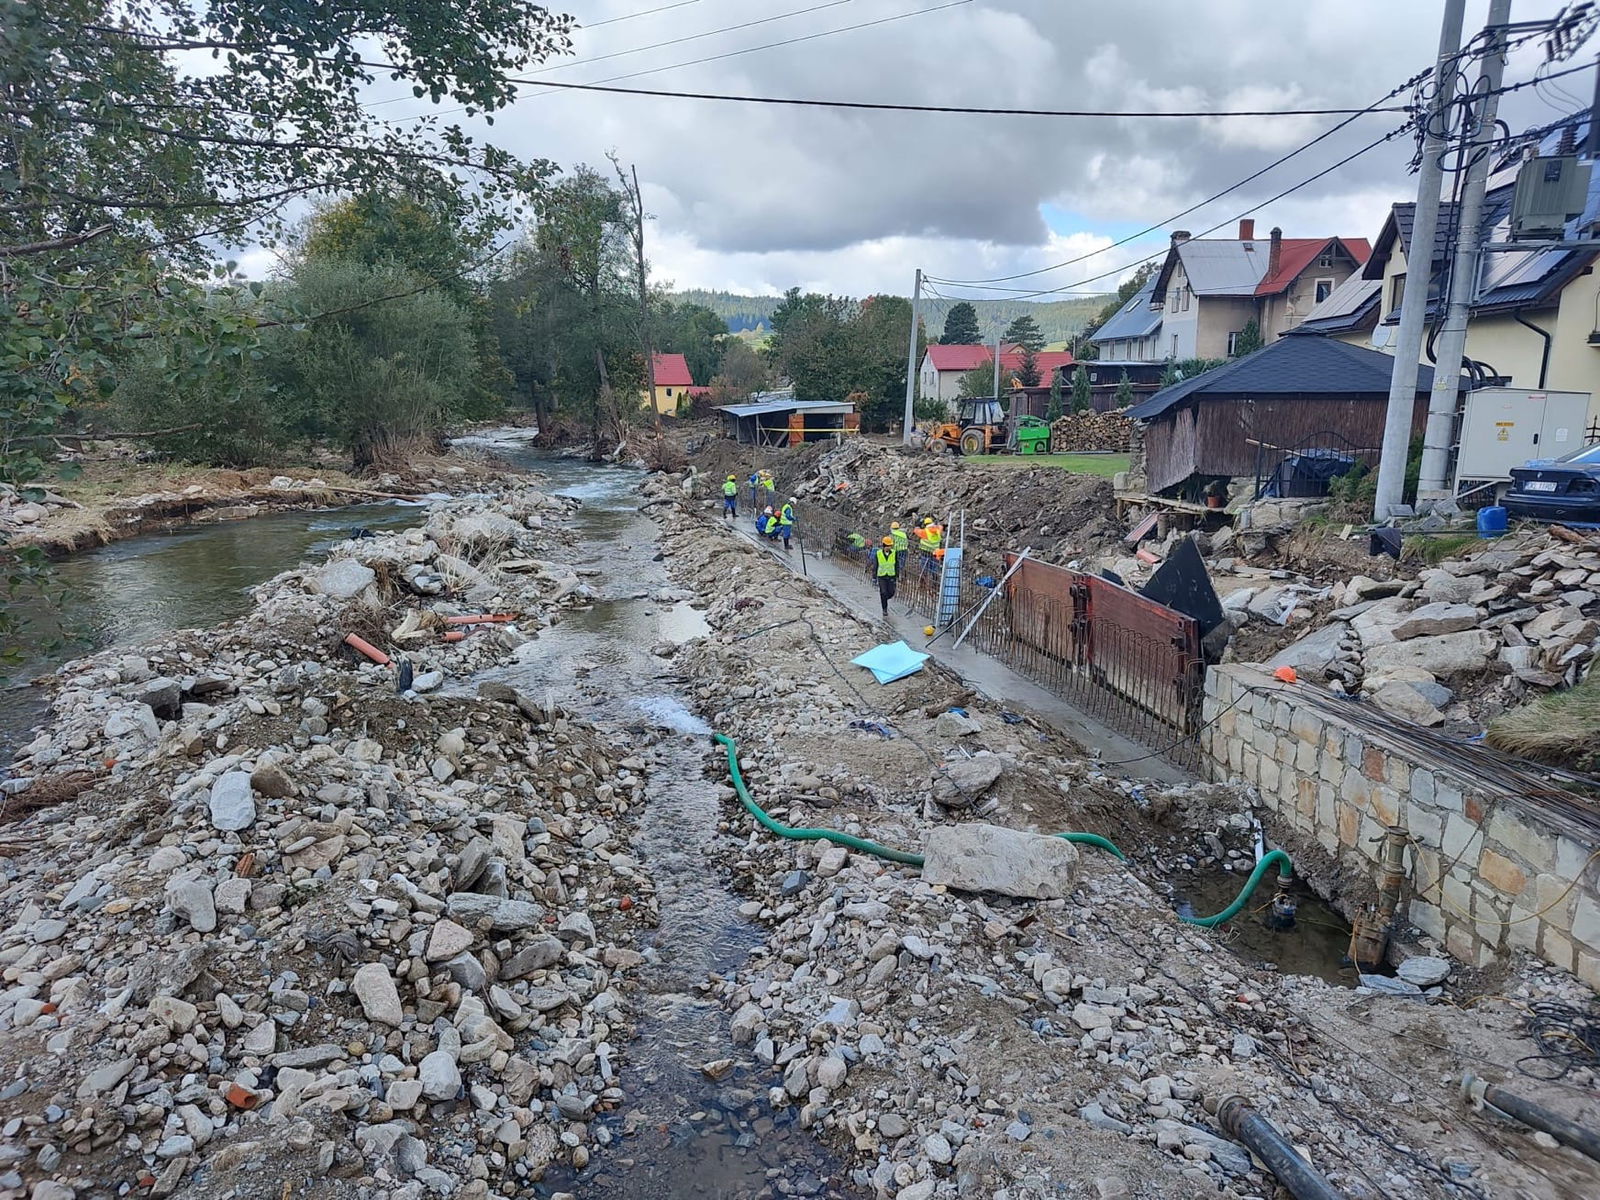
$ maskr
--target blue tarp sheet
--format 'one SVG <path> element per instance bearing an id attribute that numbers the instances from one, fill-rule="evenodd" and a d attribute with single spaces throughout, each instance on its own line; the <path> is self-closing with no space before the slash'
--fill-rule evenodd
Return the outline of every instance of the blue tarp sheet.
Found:
<path id="1" fill-rule="evenodd" d="M 930 655 L 912 649 L 903 641 L 879 645 L 853 659 L 852 663 L 870 670 L 880 684 L 887 684 L 918 672 Z"/>

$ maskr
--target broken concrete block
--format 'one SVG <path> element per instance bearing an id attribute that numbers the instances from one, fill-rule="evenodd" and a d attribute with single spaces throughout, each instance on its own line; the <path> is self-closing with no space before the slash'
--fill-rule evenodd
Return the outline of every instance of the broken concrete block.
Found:
<path id="1" fill-rule="evenodd" d="M 1079 857 L 1074 846 L 1060 838 L 977 823 L 932 827 L 925 836 L 923 880 L 971 892 L 990 892 L 1027 899 L 1058 899 L 1072 889 Z"/>

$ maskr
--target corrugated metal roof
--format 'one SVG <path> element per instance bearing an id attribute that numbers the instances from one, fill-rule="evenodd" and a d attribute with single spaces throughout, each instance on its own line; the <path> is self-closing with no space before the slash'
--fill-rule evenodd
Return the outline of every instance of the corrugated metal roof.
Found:
<path id="1" fill-rule="evenodd" d="M 1268 266 L 1271 244 L 1265 240 L 1249 241 L 1192 239 L 1178 244 L 1177 250 L 1191 288 L 1198 296 L 1253 295 Z"/>
<path id="2" fill-rule="evenodd" d="M 1392 356 L 1331 339 L 1315 337 L 1286 337 L 1231 363 L 1160 390 L 1130 409 L 1127 415 L 1137 419 L 1153 419 L 1191 398 L 1202 401 L 1208 396 L 1225 397 L 1307 394 L 1387 397 L 1394 363 Z M 1417 386 L 1420 393 L 1432 388 L 1432 370 L 1420 366 Z"/>
<path id="3" fill-rule="evenodd" d="M 1150 302 L 1154 294 L 1155 280 L 1154 275 L 1089 339 L 1096 343 L 1110 340 L 1142 338 L 1156 332 L 1161 326 L 1162 316 L 1160 312 L 1150 308 Z"/>
<path id="4" fill-rule="evenodd" d="M 854 412 L 854 405 L 849 402 L 801 402 L 789 400 L 785 401 L 718 406 L 720 411 L 739 417 L 776 414 L 782 412 L 795 412 L 825 414 L 841 414 Z"/>

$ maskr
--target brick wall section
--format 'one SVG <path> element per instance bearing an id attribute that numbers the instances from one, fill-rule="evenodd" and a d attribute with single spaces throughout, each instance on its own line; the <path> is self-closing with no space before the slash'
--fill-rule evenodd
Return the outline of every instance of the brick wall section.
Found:
<path id="1" fill-rule="evenodd" d="M 1314 840 L 1333 857 L 1349 863 L 1356 854 L 1375 875 L 1378 838 L 1388 824 L 1401 824 L 1420 842 L 1405 919 L 1440 941 L 1461 962 L 1482 966 L 1522 948 L 1600 988 L 1600 861 L 1594 860 L 1595 836 L 1569 820 L 1480 787 L 1428 759 L 1402 735 L 1390 740 L 1296 699 L 1301 686 L 1283 685 L 1255 666 L 1231 664 L 1207 671 L 1202 748 L 1211 778 L 1238 780 L 1257 788 L 1269 822 Z M 1441 861 L 1446 868 L 1441 899 L 1439 883 Z"/>

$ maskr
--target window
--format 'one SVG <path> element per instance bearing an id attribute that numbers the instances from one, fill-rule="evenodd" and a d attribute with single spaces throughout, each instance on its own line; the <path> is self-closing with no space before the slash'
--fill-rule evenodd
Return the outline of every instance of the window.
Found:
<path id="1" fill-rule="evenodd" d="M 1315 302 L 1320 303 L 1327 299 L 1335 287 L 1335 281 L 1331 278 L 1316 279 L 1315 286 Z"/>
<path id="2" fill-rule="evenodd" d="M 665 389 L 665 394 L 668 399 L 672 398 L 673 394 L 673 390 L 670 386 Z"/>
<path id="3" fill-rule="evenodd" d="M 1330 251 L 1320 255 L 1317 263 L 1318 269 L 1332 269 L 1335 265 L 1335 254 Z"/>
<path id="4" fill-rule="evenodd" d="M 1171 357 L 1176 358 L 1178 355 L 1178 338 L 1176 334 L 1174 334 L 1171 339 Z"/>
<path id="5" fill-rule="evenodd" d="M 1227 356 L 1234 357 L 1237 353 L 1237 341 L 1243 331 L 1233 331 L 1228 334 Z"/>
<path id="6" fill-rule="evenodd" d="M 1405 294 L 1406 272 L 1400 272 L 1391 277 L 1389 288 L 1389 312 L 1396 313 L 1400 308 Z"/>

